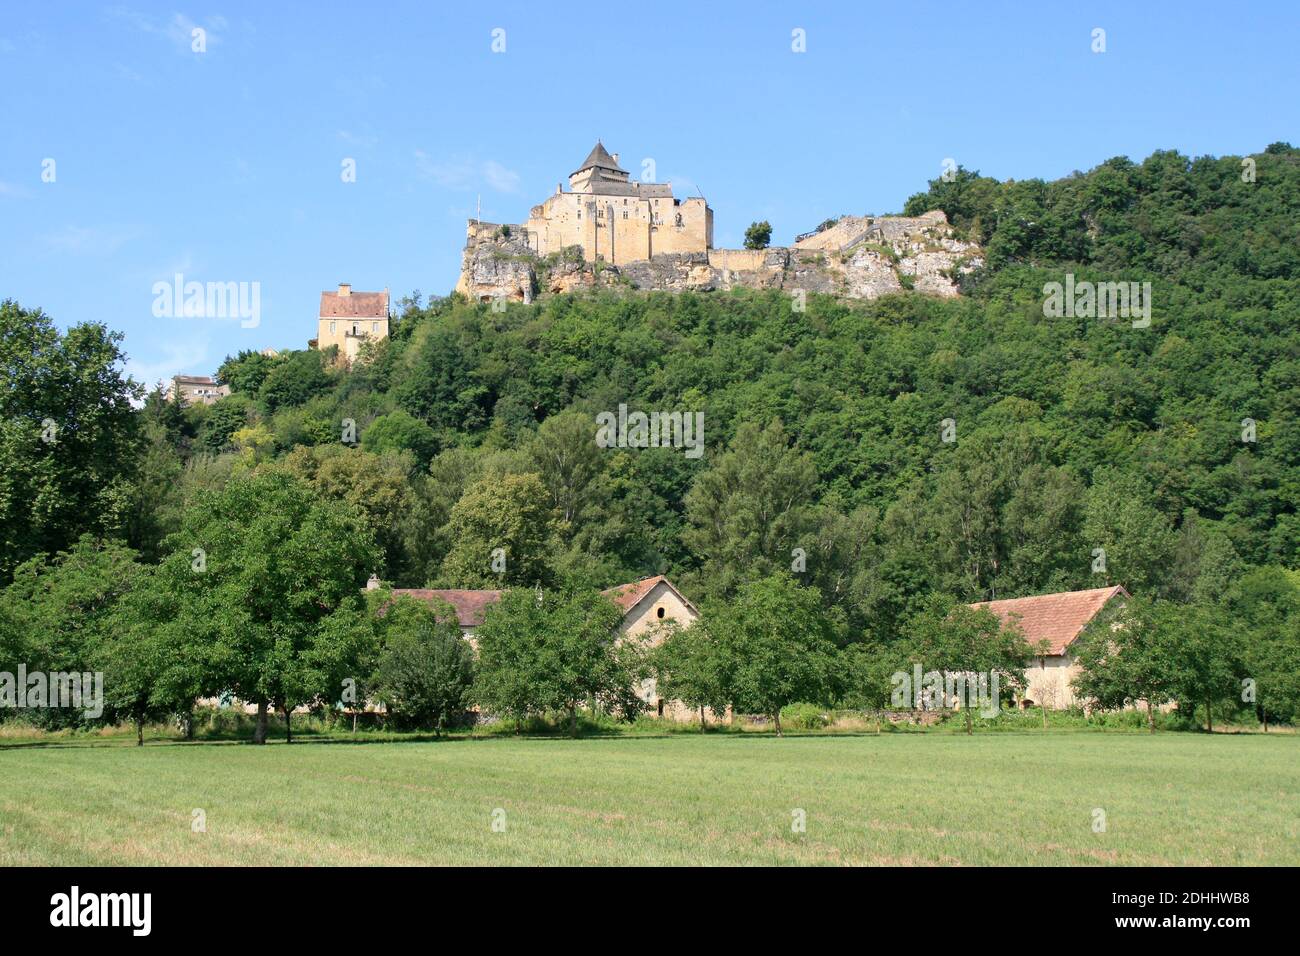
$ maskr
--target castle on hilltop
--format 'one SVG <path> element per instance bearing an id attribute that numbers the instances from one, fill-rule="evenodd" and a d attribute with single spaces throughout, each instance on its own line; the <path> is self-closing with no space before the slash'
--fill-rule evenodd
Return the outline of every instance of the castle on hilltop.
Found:
<path id="1" fill-rule="evenodd" d="M 569 191 L 558 183 L 554 194 L 532 208 L 521 238 L 535 255 L 544 256 L 571 247 L 580 247 L 584 261 L 619 265 L 648 260 L 659 254 L 705 252 L 713 246 L 713 212 L 702 197 L 674 198 L 671 183 L 649 183 L 629 180 L 629 173 L 619 165 L 618 154 L 610 154 L 599 140 L 585 159 L 569 177 Z M 469 240 L 474 242 L 480 230 L 496 231 L 499 227 L 472 219 L 469 224 Z"/>
<path id="2" fill-rule="evenodd" d="M 792 246 L 751 249 L 715 249 L 713 242 L 713 212 L 703 197 L 675 198 L 670 184 L 635 182 L 599 141 L 569 178 L 569 190 L 558 184 L 555 193 L 531 209 L 527 220 L 516 225 L 469 220 L 457 292 L 474 302 L 490 302 L 503 308 L 506 301 L 532 302 L 535 296 L 615 287 L 676 292 L 749 288 L 786 290 L 799 301 L 813 293 L 868 299 L 908 290 L 946 297 L 958 295 L 958 281 L 983 263 L 982 249 L 955 235 L 941 209 L 917 217 L 842 215 L 798 236 Z"/>

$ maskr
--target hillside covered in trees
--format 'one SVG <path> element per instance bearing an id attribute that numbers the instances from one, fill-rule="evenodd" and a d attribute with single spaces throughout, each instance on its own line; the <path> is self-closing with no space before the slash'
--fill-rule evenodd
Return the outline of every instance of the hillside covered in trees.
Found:
<path id="1" fill-rule="evenodd" d="M 743 584 L 784 568 L 818 590 L 843 643 L 889 642 L 934 595 L 966 602 L 1120 583 L 1135 595 L 1186 602 L 1238 602 L 1239 620 L 1265 605 L 1294 614 L 1300 561 L 1300 150 L 1278 143 L 1244 161 L 1158 152 L 1139 164 L 1121 158 L 1057 181 L 1000 182 L 965 170 L 906 201 L 907 216 L 942 208 L 956 228 L 985 246 L 989 260 L 952 301 L 908 293 L 857 303 L 812 295 L 801 312 L 780 292 L 558 296 L 497 311 L 456 298 L 405 298 L 390 335 L 345 371 L 315 350 L 229 356 L 218 373 L 234 394 L 209 407 L 179 408 L 121 378 L 119 341 L 101 325 L 76 325 L 62 335 L 45 316 L 8 301 L 3 306 L 0 575 L 20 583 L 85 533 L 119 538 L 149 565 L 191 548 L 181 533 L 236 475 L 281 473 L 368 528 L 380 577 L 398 586 L 491 587 L 583 580 L 603 587 L 665 572 L 699 603 L 733 596 Z M 594 440 L 596 414 L 628 410 L 704 413 L 704 455 L 692 459 L 679 448 L 599 448 Z M 1152 283 L 1151 322 L 1044 316 L 1045 283 L 1075 280 Z M 488 565 L 494 547 L 510 554 L 503 575 Z M 46 420 L 60 431 L 57 443 L 38 440 Z"/>

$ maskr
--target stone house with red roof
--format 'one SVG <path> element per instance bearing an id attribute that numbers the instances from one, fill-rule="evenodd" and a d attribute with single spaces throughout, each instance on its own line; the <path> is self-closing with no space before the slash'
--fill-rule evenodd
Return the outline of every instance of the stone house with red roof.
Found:
<path id="1" fill-rule="evenodd" d="M 699 610 L 665 577 L 661 575 L 603 591 L 625 612 L 619 636 L 640 636 L 648 633 L 651 647 L 663 638 L 653 633 L 656 627 L 673 621 L 684 628 L 699 618 Z M 658 692 L 656 678 L 650 677 L 643 681 L 637 693 L 646 704 L 649 712 L 660 717 L 666 716 L 681 720 L 689 719 L 692 713 L 681 701 L 665 700 Z M 712 715 L 715 720 L 725 719 L 725 715 Z"/>
<path id="2" fill-rule="evenodd" d="M 1004 622 L 1018 624 L 1031 647 L 1044 649 L 1026 671 L 1026 688 L 1019 702 L 1023 708 L 1042 704 L 1049 708 L 1069 708 L 1078 704 L 1071 682 L 1081 671 L 1071 647 L 1089 623 L 1106 608 L 1125 602 L 1130 596 L 1122 586 L 1101 588 L 975 603 L 971 608 L 988 608 Z"/>
<path id="3" fill-rule="evenodd" d="M 309 342 L 309 346 L 323 350 L 332 346 L 338 346 L 339 362 L 350 363 L 355 360 L 363 343 L 387 338 L 389 334 L 389 292 L 353 292 L 349 283 L 340 283 L 337 292 L 325 291 L 321 293 L 317 337 Z"/>
<path id="4" fill-rule="evenodd" d="M 619 637 L 649 634 L 652 646 L 656 639 L 653 631 L 657 626 L 674 622 L 684 628 L 699 618 L 699 611 L 666 577 L 659 575 L 602 591 L 623 611 L 623 619 L 619 629 Z M 501 590 L 442 589 L 393 589 L 394 596 L 405 595 L 424 601 L 442 600 L 455 610 L 462 635 L 473 644 L 474 633 L 483 623 L 487 609 L 501 599 Z M 638 693 L 651 712 L 661 716 L 690 716 L 685 707 L 676 701 L 666 701 L 658 695 L 655 680 L 651 677 L 638 688 Z M 373 578 L 367 587 L 378 587 L 378 580 Z"/>

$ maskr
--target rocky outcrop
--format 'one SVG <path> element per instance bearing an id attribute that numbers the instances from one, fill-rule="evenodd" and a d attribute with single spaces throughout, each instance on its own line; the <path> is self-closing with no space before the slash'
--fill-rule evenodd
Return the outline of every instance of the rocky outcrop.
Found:
<path id="1" fill-rule="evenodd" d="M 535 269 L 536 258 L 528 246 L 506 227 L 499 227 L 497 232 L 471 239 L 463 252 L 461 276 L 455 289 L 474 300 L 488 301 L 498 299 L 531 302 L 537 289 Z"/>
<path id="2" fill-rule="evenodd" d="M 525 233 L 518 227 L 473 224 L 463 257 L 462 273 L 456 289 L 477 302 L 503 299 L 528 302 L 537 294 L 555 294 L 602 287 L 617 287 L 676 292 L 749 288 L 833 294 L 856 299 L 872 299 L 907 289 L 942 297 L 957 296 L 960 277 L 984 264 L 980 248 L 955 237 L 941 210 L 918 217 L 844 217 L 827 229 L 801 237 L 793 247 L 665 254 L 619 266 L 585 262 L 578 246 L 539 258 L 520 237 Z"/>

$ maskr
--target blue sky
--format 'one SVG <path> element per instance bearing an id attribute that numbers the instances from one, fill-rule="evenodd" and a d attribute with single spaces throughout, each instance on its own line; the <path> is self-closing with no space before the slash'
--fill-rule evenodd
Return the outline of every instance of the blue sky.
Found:
<path id="1" fill-rule="evenodd" d="M 61 325 L 97 319 L 125 333 L 130 370 L 139 380 L 213 371 L 225 355 L 243 348 L 301 348 L 314 333 L 320 291 L 347 280 L 355 289 L 446 294 L 456 281 L 465 224 L 480 196 L 484 220 L 519 222 L 564 179 L 599 137 L 635 175 L 647 157 L 681 195 L 702 191 L 715 211 L 715 245 L 736 247 L 751 220 L 768 219 L 778 245 L 835 213 L 891 213 L 939 172 L 945 157 L 998 178 L 1057 177 L 1121 154 L 1138 159 L 1164 147 L 1194 155 L 1254 152 L 1276 140 L 1299 141 L 1300 18 L 1294 3 L 1043 3 L 1038 11 L 999 3 L 653 3 L 649 4 L 343 3 L 240 3 L 206 0 L 204 5 L 9 4 L 0 25 L 0 294 L 43 309 Z M 180 272 L 188 282 L 260 282 L 261 322 L 248 329 L 235 319 L 155 318 L 153 285 Z M 1106 53 L 1090 50 L 1096 27 L 1106 30 Z M 806 31 L 806 53 L 791 52 L 795 28 Z M 193 51 L 193 28 L 206 30 L 206 52 Z M 342 182 L 342 163 L 355 159 L 356 182 Z M 496 28 L 505 30 L 505 52 L 491 50 Z M 44 160 L 54 159 L 55 181 L 41 181 Z"/>

